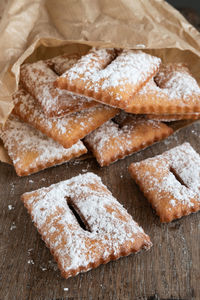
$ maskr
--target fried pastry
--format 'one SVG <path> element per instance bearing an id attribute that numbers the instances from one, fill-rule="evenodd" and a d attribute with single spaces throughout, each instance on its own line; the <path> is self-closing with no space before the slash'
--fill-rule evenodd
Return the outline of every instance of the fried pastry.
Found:
<path id="1" fill-rule="evenodd" d="M 73 66 L 81 57 L 82 56 L 77 53 L 72 53 L 74 54 L 63 54 L 52 58 L 47 60 L 45 60 L 45 62 L 57 75 L 61 75 Z"/>
<path id="2" fill-rule="evenodd" d="M 69 148 L 79 140 L 83 138 L 92 131 L 113 117 L 118 113 L 118 110 L 104 105 L 98 104 L 97 106 L 59 118 L 47 118 L 44 114 L 40 107 L 35 101 L 32 96 L 22 89 L 14 94 L 14 100 L 15 106 L 13 112 L 15 114 L 22 120 L 28 123 L 36 128 L 45 134 L 49 137 L 60 143 L 64 148 Z"/>
<path id="3" fill-rule="evenodd" d="M 165 124 L 157 121 L 147 120 L 143 117 L 126 114 L 121 113 L 120 115 L 116 117 L 114 121 L 110 120 L 94 131 L 89 134 L 84 140 L 84 142 L 89 150 L 90 149 L 100 165 L 101 166 L 106 166 L 115 161 L 142 149 L 158 141 L 163 139 L 172 134 L 173 130 Z"/>
<path id="4" fill-rule="evenodd" d="M 92 173 L 87 173 L 62 182 L 31 192 L 22 195 L 22 200 L 40 234 L 56 260 L 61 271 L 62 276 L 66 278 L 76 275 L 81 272 L 85 272 L 100 265 L 141 250 L 142 248 L 149 249 L 152 245 L 149 238 L 127 212 L 126 210 L 111 194 L 98 176 Z"/>
<path id="5" fill-rule="evenodd" d="M 141 51 L 127 50 L 117 51 L 114 49 L 93 49 L 86 55 L 81 57 L 81 59 L 55 81 L 55 86 L 64 89 L 80 94 L 94 98 L 96 100 L 112 106 L 126 110 L 132 100 L 133 96 L 140 90 L 145 83 L 157 73 L 161 60 L 158 58 L 145 53 Z"/>
<path id="6" fill-rule="evenodd" d="M 165 114 L 161 115 L 151 114 L 147 114 L 146 113 L 145 118 L 152 120 L 157 120 L 165 122 L 168 122 L 182 120 L 195 120 L 200 119 L 200 113 L 187 113 L 185 114 Z"/>
<path id="7" fill-rule="evenodd" d="M 183 144 L 163 153 L 163 154 L 143 161 L 131 164 L 129 170 L 131 175 L 145 195 L 160 218 L 161 222 L 170 222 L 175 219 L 180 218 L 193 212 L 197 212 L 200 208 L 200 198 L 199 194 L 200 190 L 200 155 L 193 149 L 189 143 L 185 143 Z"/>
<path id="8" fill-rule="evenodd" d="M 61 90 L 54 87 L 53 83 L 56 79 L 58 77 L 56 73 L 49 67 L 50 63 L 43 61 L 39 61 L 34 63 L 22 65 L 20 75 L 20 80 L 22 85 L 36 100 L 41 106 L 45 115 L 48 117 L 61 116 L 68 114 L 98 105 L 94 100 L 87 97 L 74 94 L 65 90 Z M 54 69 L 56 69 L 56 62 L 53 62 Z M 60 64 L 58 64 L 58 69 L 60 69 Z M 67 60 L 70 67 L 69 60 Z M 71 61 L 74 62 L 74 59 Z"/>
<path id="9" fill-rule="evenodd" d="M 73 158 L 78 157 L 87 152 L 87 150 L 81 141 L 79 141 L 69 149 L 66 149 L 34 128 L 16 118 L 12 114 L 6 122 L 5 127 L 0 129 L 0 137 L 3 141 L 5 147 L 8 152 L 8 154 L 12 161 L 15 168 L 16 172 L 19 176 L 23 176 L 28 175 L 58 164 L 64 163 L 68 161 Z"/>
<path id="10" fill-rule="evenodd" d="M 189 72 L 188 68 L 182 64 L 178 63 L 170 64 L 162 65 L 157 75 L 152 79 L 134 96 L 132 101 L 129 107 L 125 111 L 136 114 L 175 114 L 200 113 L 200 89 L 196 81 Z"/>

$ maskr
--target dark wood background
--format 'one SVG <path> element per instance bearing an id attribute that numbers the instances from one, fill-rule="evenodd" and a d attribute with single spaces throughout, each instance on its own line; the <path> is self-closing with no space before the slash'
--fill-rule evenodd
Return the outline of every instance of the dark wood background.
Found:
<path id="1" fill-rule="evenodd" d="M 200 133 L 200 121 L 179 131 L 164 141 L 135 154 L 108 167 L 100 168 L 94 158 L 72 162 L 43 171 L 30 177 L 20 178 L 16 175 L 13 167 L 0 162 L 0 300 L 22 300 L 35 299 L 39 300 L 84 299 L 113 299 L 117 300 L 136 299 L 146 299 L 150 300 L 169 299 L 200 300 L 200 253 L 199 249 L 200 241 L 200 214 L 196 213 L 168 224 L 161 224 L 158 218 L 128 173 L 127 169 L 131 162 L 138 161 L 159 154 L 168 149 L 187 141 L 200 153 L 199 137 Z M 21 194 L 71 177 L 88 171 L 92 171 L 99 175 L 114 195 L 125 207 L 128 211 L 150 236 L 153 243 L 151 250 L 127 257 L 100 267 L 67 280 L 61 278 L 60 273 L 55 264 L 50 253 L 34 227 L 29 216 L 20 199 Z"/>

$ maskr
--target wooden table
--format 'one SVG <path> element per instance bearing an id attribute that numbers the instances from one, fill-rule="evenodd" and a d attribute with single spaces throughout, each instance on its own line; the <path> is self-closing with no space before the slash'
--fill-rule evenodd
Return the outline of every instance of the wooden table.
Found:
<path id="1" fill-rule="evenodd" d="M 184 128 L 167 139 L 108 167 L 100 168 L 94 158 L 73 162 L 60 166 L 54 167 L 29 177 L 21 178 L 17 177 L 13 167 L 0 162 L 0 300 L 26 300 L 30 299 L 39 300 L 57 300 L 66 299 L 70 300 L 83 299 L 102 299 L 125 300 L 139 299 L 158 300 L 180 299 L 185 300 L 200 299 L 200 254 L 199 248 L 200 242 L 200 213 L 194 214 L 168 224 L 161 224 L 158 218 L 128 173 L 127 168 L 131 162 L 138 161 L 159 154 L 168 149 L 187 141 L 200 153 L 199 137 L 200 133 L 200 122 L 196 122 L 188 127 Z M 126 207 L 128 211 L 150 236 L 154 245 L 149 252 L 142 252 L 99 267 L 91 271 L 66 280 L 61 277 L 49 251 L 34 227 L 29 216 L 20 199 L 21 194 L 71 177 L 88 171 L 92 171 L 99 175 L 118 200 Z M 200 18 L 196 17 L 193 24 L 198 28 Z M 192 21 L 191 10 L 188 16 Z M 187 9 L 183 12 L 187 17 Z"/>
<path id="2" fill-rule="evenodd" d="M 196 213 L 168 224 L 161 224 L 151 207 L 129 175 L 127 169 L 130 163 L 153 156 L 182 143 L 187 140 L 200 153 L 199 137 L 200 133 L 200 121 L 179 131 L 167 139 L 110 166 L 101 169 L 93 158 L 72 162 L 46 170 L 32 176 L 23 178 L 17 177 L 13 167 L 0 162 L 0 189 L 1 193 L 0 208 L 1 227 L 0 232 L 0 258 L 1 289 L 0 300 L 57 299 L 121 299 L 182 299 L 186 300 L 200 299 L 199 272 L 200 264 L 199 258 L 200 228 L 199 224 L 200 214 Z M 61 278 L 60 273 L 55 264 L 50 253 L 34 227 L 29 216 L 20 199 L 21 194 L 71 177 L 88 171 L 92 171 L 99 175 L 118 200 L 126 207 L 128 211 L 150 236 L 154 245 L 150 251 L 139 253 L 99 267 L 96 269 L 67 280 Z"/>

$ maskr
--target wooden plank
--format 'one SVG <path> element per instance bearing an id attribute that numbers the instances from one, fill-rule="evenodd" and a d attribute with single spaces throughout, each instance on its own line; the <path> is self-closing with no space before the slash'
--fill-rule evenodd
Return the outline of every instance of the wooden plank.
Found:
<path id="1" fill-rule="evenodd" d="M 200 299 L 199 281 L 200 277 L 199 271 L 200 267 L 199 262 L 200 227 L 199 228 L 200 213 L 194 214 L 168 224 L 161 224 L 151 207 L 129 175 L 127 168 L 131 162 L 141 160 L 158 154 L 175 146 L 187 141 L 200 153 L 199 137 L 200 133 L 200 122 L 197 122 L 181 130 L 167 139 L 114 164 L 108 167 L 100 168 L 93 157 L 85 160 L 72 162 L 46 170 L 28 177 L 22 178 L 17 177 L 13 167 L 0 162 L 0 259 L 0 300 L 21 299 L 40 299 L 44 300 L 55 299 L 160 299 Z M 55 183 L 87 171 L 92 171 L 99 175 L 118 200 L 126 207 L 128 211 L 150 236 L 154 245 L 150 251 L 129 256 L 99 267 L 96 269 L 67 280 L 63 279 L 58 271 L 50 253 L 34 227 L 20 199 L 22 193 Z M 68 287 L 68 291 L 63 290 Z"/>

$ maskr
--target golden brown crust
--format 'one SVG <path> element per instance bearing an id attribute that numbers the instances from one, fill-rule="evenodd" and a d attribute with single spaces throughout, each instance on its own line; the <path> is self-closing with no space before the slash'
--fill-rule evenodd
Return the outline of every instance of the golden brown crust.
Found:
<path id="1" fill-rule="evenodd" d="M 161 115 L 151 114 L 147 114 L 146 113 L 145 118 L 153 120 L 157 120 L 165 122 L 168 122 L 180 120 L 195 120 L 200 119 L 200 113 L 189 113 L 187 114 L 168 114 L 170 115 L 165 114 Z"/>
<path id="2" fill-rule="evenodd" d="M 87 150 L 81 141 L 79 141 L 69 149 L 65 149 L 60 145 L 44 135 L 35 129 L 12 115 L 11 115 L 7 121 L 4 128 L 0 130 L 0 137 L 2 138 L 4 145 L 8 152 L 8 154 L 12 161 L 18 176 L 26 176 L 39 171 L 55 165 L 64 163 L 74 158 L 78 157 L 87 152 Z"/>
<path id="3" fill-rule="evenodd" d="M 173 133 L 173 129 L 160 122 L 147 120 L 142 117 L 131 115 L 126 114 L 123 122 L 119 122 L 116 116 L 116 121 L 118 121 L 118 124 L 112 121 L 109 121 L 88 135 L 84 140 L 84 142 L 91 151 L 96 158 L 101 167 L 106 166 L 119 159 L 121 159 L 128 155 L 145 148 L 150 145 L 165 138 Z"/>
<path id="4" fill-rule="evenodd" d="M 96 101 L 83 96 L 73 94 L 73 93 L 55 88 L 53 83 L 58 76 L 54 71 L 55 69 L 58 72 L 64 70 L 74 64 L 74 63 L 79 58 L 75 56 L 65 56 L 65 64 L 61 64 L 63 57 L 56 57 L 53 59 L 45 61 L 40 61 L 30 64 L 26 64 L 22 65 L 20 75 L 20 81 L 22 85 L 34 98 L 41 106 L 44 113 L 47 117 L 58 117 L 68 114 L 83 110 L 97 105 Z"/>
<path id="5" fill-rule="evenodd" d="M 133 95 L 137 93 L 147 81 L 157 73 L 160 63 L 160 59 L 144 53 L 140 51 L 124 50 L 117 54 L 115 49 L 92 49 L 88 54 L 84 56 L 70 69 L 55 81 L 55 86 L 64 89 L 93 98 L 98 101 L 118 108 L 125 109 L 131 104 Z"/>
<path id="6" fill-rule="evenodd" d="M 19 118 L 33 126 L 49 137 L 60 143 L 64 148 L 69 148 L 79 140 L 83 138 L 92 131 L 99 127 L 105 122 L 115 116 L 118 112 L 118 110 L 107 106 L 98 104 L 98 105 L 92 108 L 71 114 L 61 118 L 47 118 L 43 113 L 39 106 L 40 105 L 35 104 L 34 100 L 25 90 L 21 89 L 14 96 L 15 106 L 13 111 Z"/>
<path id="7" fill-rule="evenodd" d="M 183 144 L 166 152 L 161 155 L 136 163 L 132 163 L 129 167 L 129 172 L 153 207 L 160 218 L 161 222 L 170 222 L 175 219 L 189 214 L 193 212 L 197 212 L 200 208 L 199 194 L 200 182 L 200 157 L 188 143 Z"/>
<path id="8" fill-rule="evenodd" d="M 81 57 L 81 55 L 77 53 L 69 53 L 71 54 L 64 53 L 64 54 L 54 57 L 50 59 L 45 60 L 45 62 L 49 68 L 50 67 L 56 74 L 61 75 L 74 65 Z"/>
<path id="9" fill-rule="evenodd" d="M 51 186 L 47 188 L 43 188 L 39 190 L 24 194 L 21 198 L 25 205 L 43 239 L 57 262 L 62 275 L 66 278 L 76 275 L 81 272 L 85 272 L 100 265 L 138 251 L 144 248 L 149 249 L 152 245 L 149 238 L 122 206 L 116 200 L 102 183 L 99 177 L 91 173 L 86 173 Z M 82 229 L 76 219 L 69 207 L 69 205 L 73 206 L 89 230 Z"/>
<path id="10" fill-rule="evenodd" d="M 162 65 L 159 71 L 156 75 L 154 79 L 152 79 L 133 97 L 132 101 L 129 106 L 125 110 L 130 113 L 139 114 L 156 114 L 160 115 L 165 114 L 182 114 L 180 115 L 192 113 L 200 112 L 200 89 L 196 81 L 192 76 L 187 68 L 183 64 L 176 63 L 172 64 Z"/>

